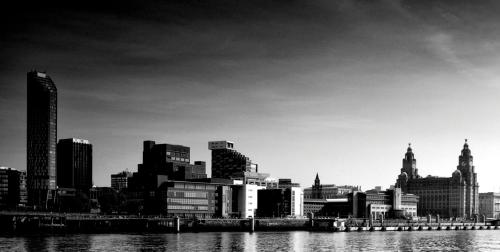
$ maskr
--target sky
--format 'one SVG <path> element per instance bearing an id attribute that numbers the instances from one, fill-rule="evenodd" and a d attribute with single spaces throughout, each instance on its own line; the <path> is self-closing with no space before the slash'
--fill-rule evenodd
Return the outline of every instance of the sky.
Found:
<path id="1" fill-rule="evenodd" d="M 93 182 L 99 186 L 110 186 L 110 174 L 124 170 L 135 171 L 142 158 L 142 140 L 191 146 L 191 160 L 206 160 L 210 176 L 210 153 L 207 142 L 214 140 L 230 140 L 235 142 L 235 148 L 259 164 L 259 170 L 276 178 L 290 178 L 304 187 L 311 186 L 317 172 L 323 184 L 359 185 L 365 190 L 378 186 L 386 188 L 396 182 L 408 144 L 412 143 L 420 175 L 450 176 L 458 164 L 458 158 L 466 137 L 472 152 L 481 192 L 500 191 L 500 29 L 500 1 L 467 1 L 327 0 L 149 0 L 108 1 L 105 5 L 96 0 L 54 1 L 30 3 L 21 0 L 0 10 L 0 22 L 0 165 L 24 170 L 26 166 L 26 73 L 32 69 L 48 72 L 58 88 L 58 139 L 73 137 L 87 139 L 93 144 Z"/>

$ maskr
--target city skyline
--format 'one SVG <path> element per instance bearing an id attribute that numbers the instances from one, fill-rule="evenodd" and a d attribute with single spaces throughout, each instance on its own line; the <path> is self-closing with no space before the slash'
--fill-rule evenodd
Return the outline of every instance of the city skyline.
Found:
<path id="1" fill-rule="evenodd" d="M 165 4 L 154 10 L 147 3 L 134 5 L 129 0 L 119 12 L 92 4 L 85 10 L 76 10 L 70 7 L 41 6 L 47 13 L 60 12 L 60 17 L 44 20 L 46 14 L 35 12 L 36 5 L 23 11 L 19 6 L 17 22 L 0 41 L 2 58 L 0 62 L 0 135 L 5 142 L 0 148 L 0 165 L 26 170 L 26 73 L 31 69 L 46 70 L 58 87 L 58 139 L 81 137 L 94 143 L 94 184 L 109 187 L 109 176 L 124 170 L 136 171 L 136 165 L 141 162 L 141 143 L 146 140 L 190 146 L 192 160 L 202 160 L 210 164 L 210 152 L 205 145 L 212 140 L 234 140 L 238 149 L 259 165 L 259 170 L 278 178 L 290 178 L 306 187 L 311 186 L 317 172 L 325 184 L 360 185 L 365 190 L 378 185 L 386 187 L 395 183 L 408 142 L 412 143 L 420 174 L 449 177 L 456 168 L 464 139 L 468 139 L 474 157 L 480 192 L 500 191 L 497 181 L 500 151 L 500 79 L 494 72 L 500 68 L 498 35 L 496 31 L 498 3 L 487 1 L 472 4 L 422 1 L 422 3 L 383 1 L 371 4 L 362 1 L 316 2 L 273 2 L 266 5 L 260 1 L 227 7 L 218 4 L 206 11 L 195 3 L 187 13 Z M 212 13 L 222 13 L 224 17 L 213 17 Z"/>

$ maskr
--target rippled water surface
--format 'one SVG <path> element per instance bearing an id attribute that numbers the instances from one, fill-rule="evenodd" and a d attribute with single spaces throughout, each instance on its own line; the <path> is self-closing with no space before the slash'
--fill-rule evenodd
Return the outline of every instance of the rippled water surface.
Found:
<path id="1" fill-rule="evenodd" d="M 413 251 L 418 250 L 427 251 L 431 250 L 466 251 L 500 251 L 500 230 L 477 230 L 475 231 L 426 231 L 404 232 L 371 232 L 333 233 L 305 232 L 301 231 L 293 232 L 258 232 L 254 233 L 234 232 L 186 233 L 176 234 L 88 234 L 68 235 L 0 237 L 0 251 L 139 251 L 182 251 L 186 252 L 197 251 L 360 251 Z"/>

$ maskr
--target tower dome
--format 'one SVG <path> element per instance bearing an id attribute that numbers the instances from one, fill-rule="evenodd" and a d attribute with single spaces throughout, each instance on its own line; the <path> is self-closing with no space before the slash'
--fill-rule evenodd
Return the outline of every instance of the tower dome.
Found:
<path id="1" fill-rule="evenodd" d="M 414 155 L 412 151 L 411 144 L 411 143 L 408 144 L 407 153 L 405 155 L 405 159 L 409 161 L 412 161 L 414 159 Z"/>
<path id="2" fill-rule="evenodd" d="M 462 156 L 470 156 L 471 154 L 471 152 L 468 145 L 467 140 L 466 138 L 465 141 L 465 142 L 463 146 L 462 152 Z"/>
<path id="3" fill-rule="evenodd" d="M 452 175 L 452 179 L 453 183 L 461 183 L 462 181 L 462 172 L 458 169 L 454 171 Z"/>

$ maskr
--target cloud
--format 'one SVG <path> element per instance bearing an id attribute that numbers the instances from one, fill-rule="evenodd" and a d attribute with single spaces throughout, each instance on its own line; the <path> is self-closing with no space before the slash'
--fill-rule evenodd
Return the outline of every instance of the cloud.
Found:
<path id="1" fill-rule="evenodd" d="M 500 87 L 498 71 L 493 72 L 489 69 L 473 63 L 466 58 L 452 35 L 445 33 L 436 33 L 429 36 L 427 40 L 429 48 L 443 61 L 453 66 L 457 71 L 465 77 L 468 78 L 471 83 L 475 83 L 479 85 L 484 85 L 494 87 Z M 464 49 L 467 50 L 480 50 L 480 48 L 477 44 L 473 49 Z M 499 61 L 497 67 L 500 67 Z"/>
<path id="2" fill-rule="evenodd" d="M 462 136 L 465 130 L 454 124 L 457 120 L 469 126 L 456 110 L 457 102 L 465 98 L 472 103 L 465 113 L 474 114 L 478 125 L 490 124 L 495 116 L 474 113 L 498 106 L 497 94 L 491 91 L 486 97 L 483 89 L 460 89 L 472 81 L 494 83 L 499 64 L 498 4 L 493 1 L 329 0 L 218 0 L 210 1 L 168 0 L 82 1 L 78 0 L 18 5 L 12 8 L 2 8 L 0 48 L 0 96 L 2 100 L 0 116 L 9 120 L 8 128 L 16 132 L 2 135 L 6 144 L 0 151 L 0 159 L 22 168 L 22 161 L 11 159 L 9 148 L 18 149 L 25 145 L 23 127 L 11 127 L 23 123 L 24 107 L 19 102 L 25 99 L 25 72 L 34 67 L 47 70 L 59 88 L 59 132 L 65 137 L 80 135 L 96 142 L 95 165 L 98 185 L 107 184 L 109 173 L 135 166 L 140 155 L 140 142 L 143 137 L 173 139 L 180 144 L 206 145 L 206 141 L 215 137 L 245 139 L 241 145 L 262 154 L 263 165 L 274 169 L 267 172 L 275 173 L 298 164 L 317 167 L 326 166 L 330 152 L 357 153 L 355 143 L 371 144 L 366 139 L 381 139 L 380 145 L 428 134 L 434 136 L 444 131 Z M 347 164 L 352 172 L 361 167 L 389 167 L 385 160 L 372 164 L 377 158 L 366 152 L 366 160 Z M 315 160 L 303 160 L 292 156 L 289 161 L 278 158 L 287 153 L 316 154 Z M 273 149 L 258 142 L 266 137 L 263 141 L 278 141 L 281 147 Z M 307 146 L 323 150 L 325 157 L 311 151 Z M 330 139 L 338 139 L 338 146 L 331 146 Z M 386 158 L 387 154 L 380 148 L 377 154 Z M 199 154 L 209 156 L 205 146 Z M 266 155 L 279 150 L 277 155 Z"/>

